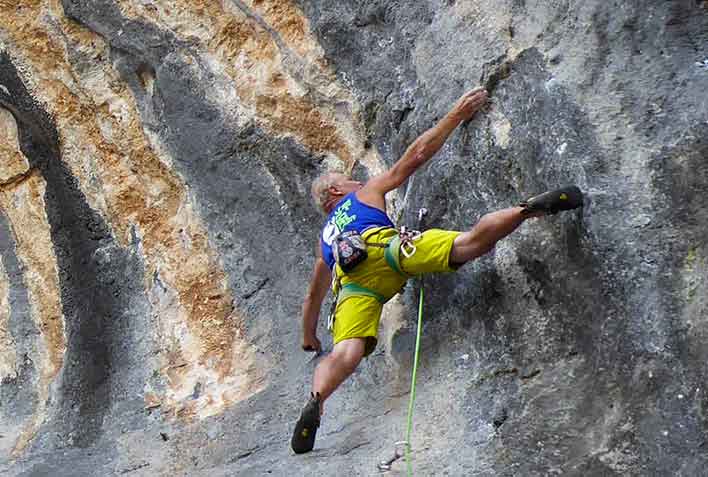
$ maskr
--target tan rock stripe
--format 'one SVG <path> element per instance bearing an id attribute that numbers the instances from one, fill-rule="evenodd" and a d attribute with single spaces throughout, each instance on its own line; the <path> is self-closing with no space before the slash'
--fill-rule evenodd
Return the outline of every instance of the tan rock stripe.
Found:
<path id="1" fill-rule="evenodd" d="M 175 180 L 169 185 L 164 184 L 166 178 L 177 178 L 155 157 L 148 161 L 127 161 L 131 169 L 122 174 L 127 181 L 140 177 L 145 189 L 123 191 L 114 202 L 123 208 L 110 215 L 120 217 L 139 209 L 149 190 L 179 191 L 180 199 L 173 212 L 159 213 L 147 208 L 144 221 L 139 214 L 135 219 L 144 227 L 144 245 L 148 267 L 146 278 L 150 279 L 154 270 L 159 270 L 161 280 L 179 293 L 178 313 L 198 339 L 196 343 L 190 339 L 179 342 L 170 338 L 170 346 L 165 369 L 170 377 L 172 392 L 166 396 L 165 407 L 183 408 L 175 402 L 187 399 L 197 381 L 208 383 L 202 387 L 204 399 L 207 403 L 214 402 L 210 393 L 227 394 L 236 401 L 260 390 L 261 371 L 247 373 L 253 364 L 253 348 L 239 342 L 241 321 L 232 304 L 232 296 L 223 270 L 209 247 L 205 232 L 198 219 L 192 213 L 181 184 Z M 125 101 L 131 103 L 129 132 L 140 130 L 131 96 L 122 88 Z M 126 144 L 121 150 L 141 150 L 147 146 L 142 135 L 130 135 L 138 144 Z M 165 337 L 175 336 L 180 328 L 162 316 Z M 206 415 L 213 414 L 218 407 L 227 404 L 229 400 L 221 395 L 213 407 L 200 413 Z M 164 315 L 175 315 L 171 310 L 162 310 L 157 301 L 153 300 L 156 312 L 165 311 Z M 168 202 L 161 197 L 148 198 L 147 202 Z M 155 167 L 160 168 L 157 172 L 149 170 Z M 182 367 L 185 360 L 190 364 Z M 147 156 L 153 151 L 145 151 Z"/>
<path id="2" fill-rule="evenodd" d="M 8 377 L 14 377 L 16 374 L 16 356 L 15 343 L 8 327 L 11 312 L 11 308 L 9 300 L 9 278 L 6 272 L 1 255 L 0 255 L 0 381 Z"/>
<path id="3" fill-rule="evenodd" d="M 7 217 L 14 235 L 18 260 L 22 263 L 25 272 L 23 277 L 28 294 L 32 318 L 36 323 L 42 335 L 42 342 L 37 344 L 42 358 L 38 371 L 40 376 L 37 388 L 38 394 L 38 408 L 35 412 L 35 416 L 19 438 L 14 453 L 20 452 L 29 441 L 43 419 L 50 385 L 62 366 L 66 343 L 60 297 L 56 258 L 53 251 L 50 229 L 44 204 L 45 184 L 39 173 L 35 172 L 13 189 L 0 189 L 0 206 Z"/>
<path id="4" fill-rule="evenodd" d="M 319 57 L 321 57 L 319 45 L 312 40 L 307 20 L 299 9 L 289 0 L 244 0 L 242 3 L 261 16 L 270 26 L 278 32 L 289 47 L 294 49 L 300 56 L 307 57 L 313 53 Z"/>
<path id="5" fill-rule="evenodd" d="M 155 154 L 143 133 L 136 107 L 128 90 L 120 83 L 113 92 L 131 106 L 129 124 L 119 124 L 105 107 L 98 109 L 101 120 L 112 124 L 121 134 L 115 136 L 115 143 L 111 144 L 103 138 L 95 123 L 82 117 L 81 125 L 98 149 L 104 166 L 99 168 L 113 225 L 126 245 L 130 226 L 134 223 L 138 224 L 143 235 L 143 245 L 150 268 L 146 274 L 151 277 L 158 261 L 161 265 L 161 279 L 179 292 L 182 306 L 187 307 L 187 316 L 196 335 L 200 337 L 204 345 L 200 361 L 216 358 L 221 363 L 233 343 L 236 321 L 226 319 L 232 310 L 230 293 L 226 285 L 226 278 L 206 240 L 206 233 L 196 217 L 190 220 L 190 226 L 181 232 L 188 234 L 190 247 L 184 247 L 177 238 L 180 232 L 171 221 L 184 207 L 186 196 L 183 185 L 177 176 L 163 164 Z M 80 35 L 70 35 L 78 43 L 87 40 Z M 71 31 L 71 23 L 62 18 L 62 26 Z M 229 366 L 223 368 L 226 373 Z"/>
<path id="6" fill-rule="evenodd" d="M 326 67 L 320 45 L 310 36 L 306 20 L 298 9 L 288 1 L 243 2 L 248 7 L 258 7 L 253 11 L 260 14 L 307 63 L 306 71 L 302 71 L 305 78 L 303 85 L 294 80 L 283 63 L 281 53 L 271 35 L 255 22 L 251 20 L 229 0 L 218 1 L 204 0 L 198 1 L 176 0 L 170 3 L 169 7 L 158 5 L 141 6 L 127 0 L 120 0 L 120 5 L 126 15 L 135 18 L 144 17 L 181 35 L 200 37 L 208 50 L 218 58 L 234 81 L 237 92 L 243 104 L 254 109 L 254 116 L 265 128 L 278 135 L 292 135 L 311 151 L 320 154 L 336 154 L 346 169 L 351 169 L 357 159 L 375 173 L 383 169 L 382 163 L 374 150 L 365 150 L 363 128 L 358 120 L 358 107 L 350 92 L 339 85 L 333 72 Z M 307 92 L 315 88 L 321 97 L 329 98 L 328 102 L 314 102 Z M 348 103 L 345 113 L 337 113 L 335 106 Z M 199 25 L 199 29 L 191 30 L 187 25 Z"/>
<path id="7" fill-rule="evenodd" d="M 6 173 L 0 186 L 0 207 L 4 212 L 15 235 L 14 240 L 17 255 L 25 271 L 23 278 L 28 291 L 32 318 L 39 328 L 43 341 L 37 344 L 40 354 L 38 391 L 38 406 L 33 417 L 24 425 L 11 454 L 15 457 L 25 448 L 44 419 L 50 384 L 58 373 L 63 363 L 63 357 L 66 347 L 64 331 L 64 323 L 59 295 L 57 268 L 50 237 L 49 226 L 44 207 L 44 182 L 34 170 L 30 170 L 28 161 L 19 149 L 17 124 L 10 111 L 0 108 L 0 140 L 4 146 L 0 148 L 0 163 Z M 10 369 L 2 369 L 1 374 L 15 372 L 16 351 L 7 326 L 9 315 L 9 302 L 2 304 L 0 314 L 0 342 L 3 346 L 1 367 L 7 364 Z M 1 293 L 0 299 L 5 300 L 8 294 Z"/>
<path id="8" fill-rule="evenodd" d="M 80 180 L 95 208 L 102 203 L 116 234 L 123 244 L 127 243 L 131 224 L 137 224 L 142 235 L 147 264 L 146 282 L 159 267 L 161 280 L 178 292 L 188 326 L 201 342 L 196 360 L 204 366 L 214 366 L 223 374 L 230 372 L 233 359 L 231 352 L 239 323 L 232 311 L 232 302 L 225 275 L 207 242 L 205 233 L 197 218 L 190 215 L 183 186 L 179 180 L 157 157 L 143 134 L 131 95 L 116 78 L 106 78 L 112 93 L 131 108 L 119 111 L 130 116 L 127 121 L 105 103 L 95 104 L 89 96 L 91 92 L 68 80 L 69 86 L 56 78 L 81 80 L 66 61 L 62 43 L 43 30 L 46 26 L 37 20 L 48 14 L 55 16 L 64 36 L 74 43 L 73 47 L 101 56 L 101 40 L 63 18 L 58 1 L 52 0 L 46 10 L 37 1 L 30 4 L 34 9 L 19 17 L 11 17 L 14 11 L 6 2 L 0 3 L 0 12 L 14 20 L 7 28 L 15 52 L 21 52 L 22 62 L 31 66 L 36 87 L 33 92 L 43 101 L 54 116 L 62 139 L 62 157 Z M 88 154 L 97 157 L 94 164 L 100 183 L 99 191 L 91 188 L 91 171 L 87 172 L 83 158 Z M 111 125 L 119 133 L 113 135 L 114 144 L 105 139 L 96 121 Z M 34 38 L 43 38 L 42 43 L 35 42 Z"/>
<path id="9" fill-rule="evenodd" d="M 0 185 L 14 182 L 29 169 L 29 165 L 26 159 L 19 149 L 17 125 L 11 113 L 4 108 L 0 108 Z"/>
<path id="10" fill-rule="evenodd" d="M 319 99 L 320 108 L 326 108 L 328 117 L 332 117 L 339 133 L 352 152 L 353 160 L 347 165 L 350 171 L 356 160 L 368 169 L 370 175 L 379 174 L 386 167 L 375 148 L 365 149 L 366 134 L 361 115 L 362 108 L 349 89 L 342 84 L 329 66 L 323 50 L 310 28 L 309 22 L 300 9 L 290 0 L 243 0 L 243 3 L 264 19 L 283 39 L 287 45 L 307 63 L 304 71 L 300 72 L 305 88 L 313 91 Z M 349 108 L 337 108 L 337 105 L 347 104 Z M 392 198 L 397 195 L 394 191 Z"/>

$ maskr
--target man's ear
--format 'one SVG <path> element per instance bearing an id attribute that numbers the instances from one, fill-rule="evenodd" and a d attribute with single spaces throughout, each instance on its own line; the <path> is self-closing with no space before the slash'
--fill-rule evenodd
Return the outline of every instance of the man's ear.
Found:
<path id="1" fill-rule="evenodd" d="M 342 195 L 342 193 L 339 187 L 335 184 L 336 185 L 330 185 L 328 186 L 328 190 L 329 194 L 333 196 L 337 196 Z"/>

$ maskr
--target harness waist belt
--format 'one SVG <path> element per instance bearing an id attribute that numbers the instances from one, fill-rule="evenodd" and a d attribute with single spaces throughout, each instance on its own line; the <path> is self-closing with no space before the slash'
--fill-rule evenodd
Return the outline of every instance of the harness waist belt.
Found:
<path id="1" fill-rule="evenodd" d="M 346 298 L 354 296 L 368 296 L 374 298 L 384 305 L 388 300 L 384 296 L 372 290 L 362 286 L 355 283 L 348 283 L 341 286 L 338 293 L 337 302 L 338 303 L 342 302 Z"/>
<path id="2" fill-rule="evenodd" d="M 335 265 L 335 278 L 333 286 L 333 291 L 335 295 L 335 300 L 333 301 L 328 320 L 328 328 L 331 332 L 334 326 L 336 306 L 347 298 L 355 296 L 367 296 L 376 299 L 379 303 L 384 304 L 393 297 L 387 298 L 375 291 L 353 282 L 342 285 L 339 265 Z M 386 243 L 374 243 L 366 242 L 366 239 L 375 234 L 388 227 L 377 227 L 363 232 L 362 237 L 367 245 L 384 248 L 384 257 L 387 264 L 390 268 L 398 274 L 407 279 L 411 277 L 402 270 L 400 260 L 400 255 L 403 241 L 400 233 L 395 235 Z M 409 256 L 415 253 L 415 246 L 414 249 L 405 256 Z M 411 239 L 407 236 L 406 243 L 409 244 Z"/>

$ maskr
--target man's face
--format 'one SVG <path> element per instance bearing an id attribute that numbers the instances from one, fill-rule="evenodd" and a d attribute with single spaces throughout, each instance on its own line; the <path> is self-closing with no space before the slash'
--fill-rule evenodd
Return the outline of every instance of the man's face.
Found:
<path id="1" fill-rule="evenodd" d="M 363 184 L 359 181 L 352 180 L 352 179 L 344 175 L 340 175 L 337 179 L 335 187 L 336 187 L 337 191 L 343 195 L 356 191 L 362 188 Z"/>

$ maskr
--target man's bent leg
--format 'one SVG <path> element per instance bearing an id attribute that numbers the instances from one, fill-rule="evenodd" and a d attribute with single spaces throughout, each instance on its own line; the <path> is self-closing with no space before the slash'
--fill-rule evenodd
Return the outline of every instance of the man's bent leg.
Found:
<path id="1" fill-rule="evenodd" d="M 313 380 L 313 389 L 310 400 L 304 408 L 299 419 L 296 424 L 291 441 L 291 446 L 295 453 L 299 454 L 311 451 L 314 446 L 317 430 L 320 424 L 320 417 L 323 411 L 323 403 L 346 378 L 350 376 L 358 365 L 365 353 L 366 347 L 366 338 L 351 338 L 338 342 L 331 353 L 317 366 Z"/>
<path id="2" fill-rule="evenodd" d="M 339 302 L 335 311 L 336 315 L 332 332 L 335 344 L 332 352 L 319 363 L 314 374 L 311 396 L 295 426 L 291 443 L 293 450 L 297 453 L 310 452 L 313 448 L 323 409 L 323 403 L 355 370 L 363 357 L 373 351 L 376 343 L 376 336 L 382 305 L 375 297 L 354 295 Z M 366 282 L 361 285 L 366 286 L 370 284 Z"/>
<path id="3" fill-rule="evenodd" d="M 327 399 L 342 382 L 352 374 L 360 362 L 364 355 L 366 346 L 366 338 L 352 338 L 341 341 L 335 345 L 332 352 L 320 362 L 315 371 L 313 381 L 312 389 L 313 393 L 319 393 L 321 397 L 321 402 Z"/>
<path id="4" fill-rule="evenodd" d="M 542 213 L 529 214 L 524 212 L 524 207 L 513 207 L 484 215 L 472 229 L 459 235 L 454 241 L 450 256 L 450 264 L 461 265 L 489 252 L 497 242 L 514 231 L 528 218 L 542 216 Z"/>

